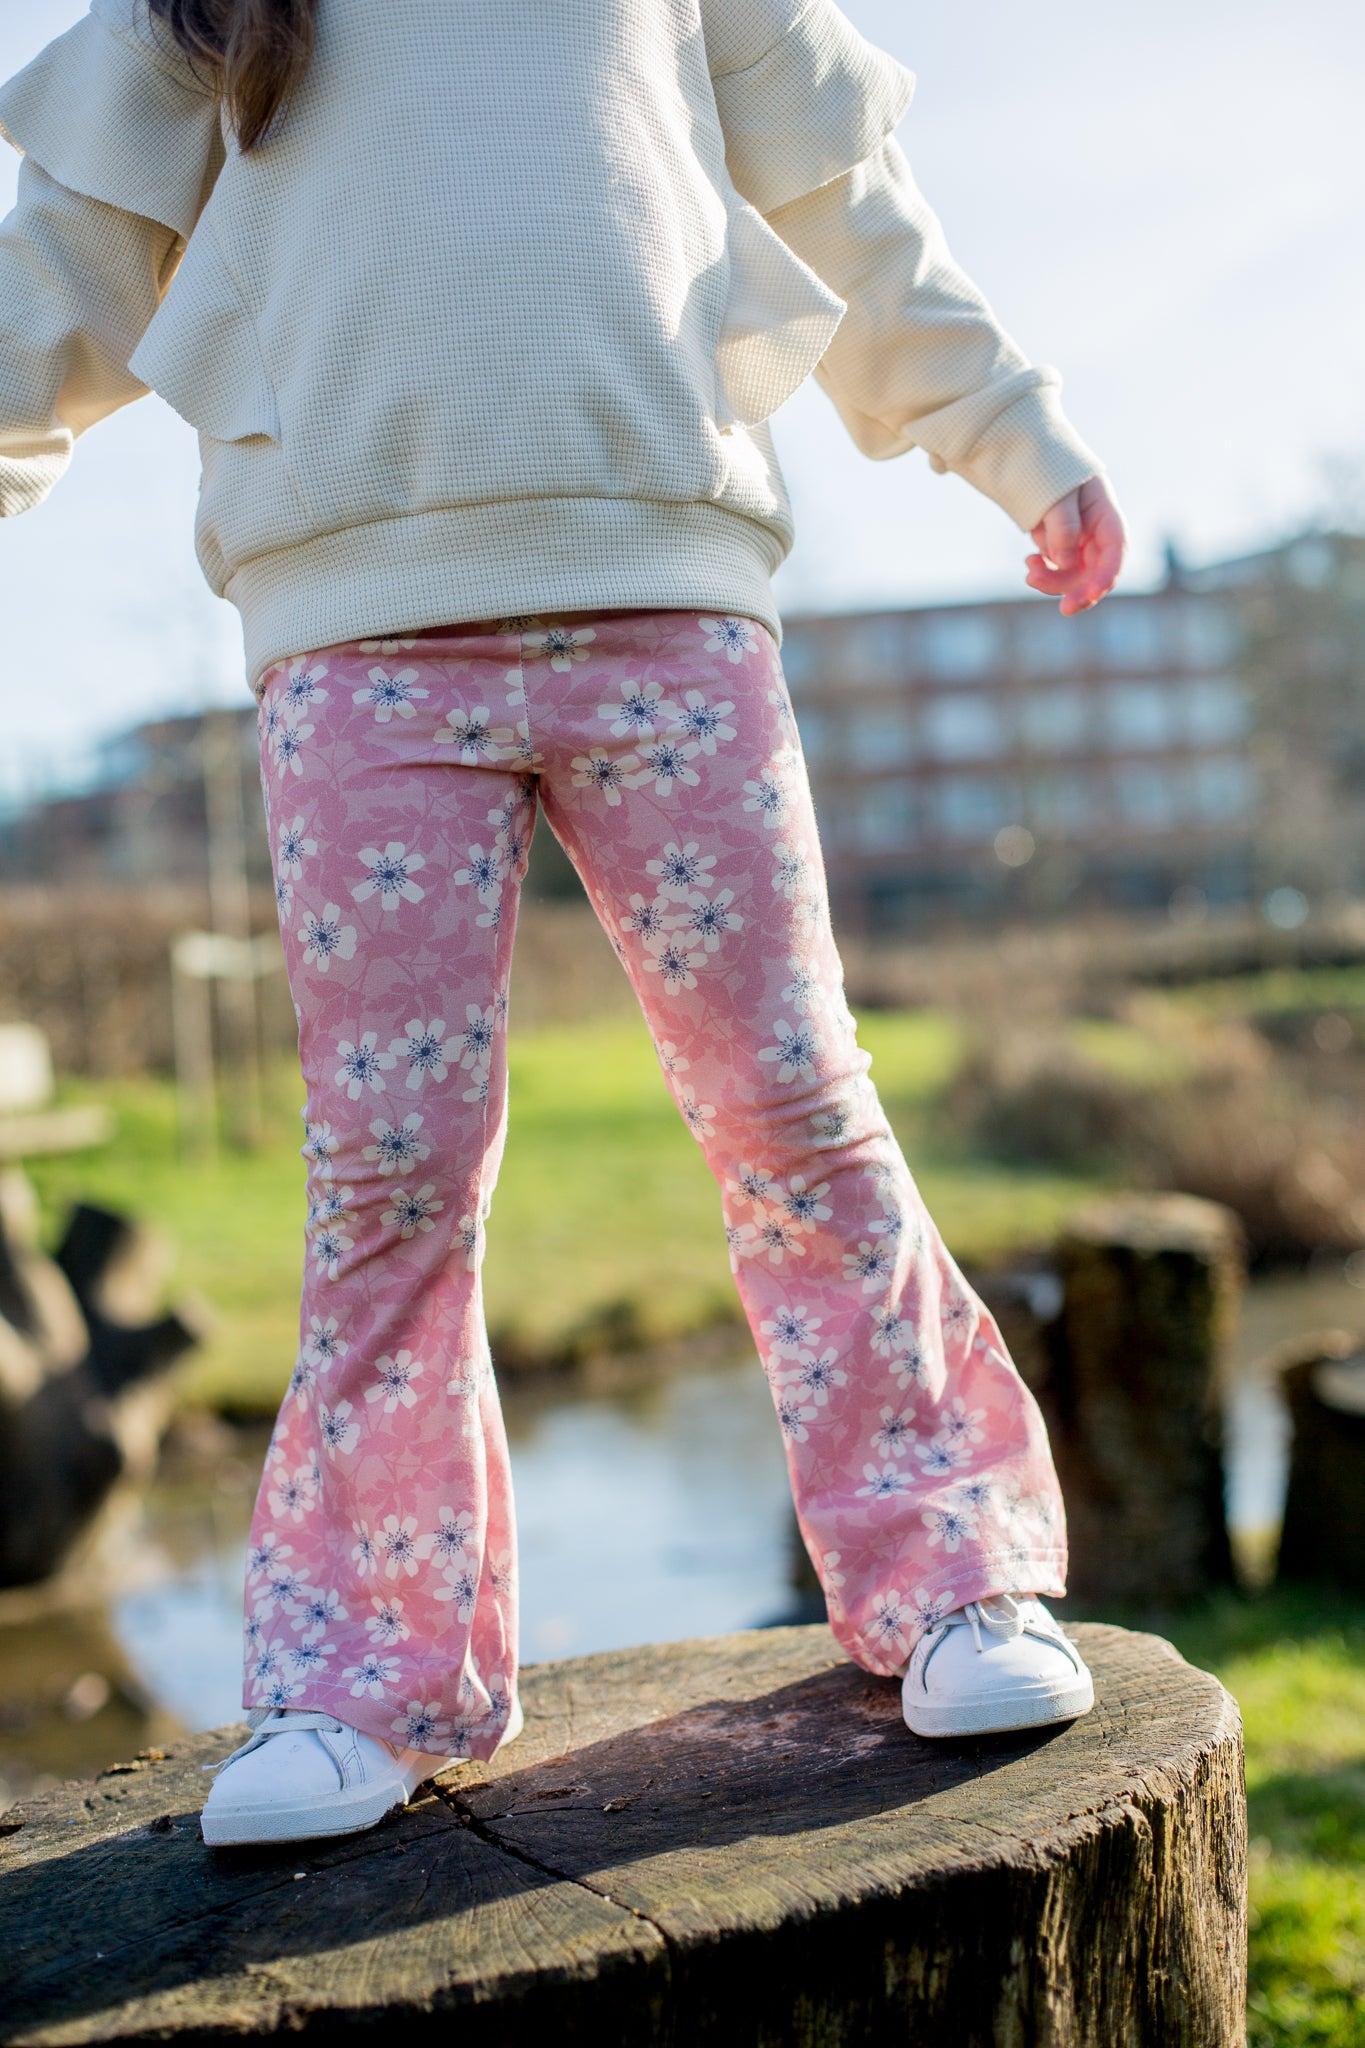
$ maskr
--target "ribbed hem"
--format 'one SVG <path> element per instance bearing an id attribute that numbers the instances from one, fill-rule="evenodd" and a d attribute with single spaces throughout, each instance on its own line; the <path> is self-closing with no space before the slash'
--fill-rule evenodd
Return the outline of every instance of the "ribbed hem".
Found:
<path id="1" fill-rule="evenodd" d="M 1025 392 L 995 418 L 962 462 L 953 465 L 973 486 L 994 500 L 1023 532 L 1029 533 L 1057 501 L 1103 470 L 1103 465 L 1062 411 L 1058 386 L 1052 383 Z"/>
<path id="2" fill-rule="evenodd" d="M 389 637 L 449 623 L 582 610 L 714 610 L 754 618 L 781 636 L 770 580 L 786 550 L 781 535 L 763 525 L 714 505 L 633 500 L 546 498 L 408 515 L 328 533 L 254 559 L 234 571 L 224 592 L 242 614 L 249 679 L 286 657 L 365 637 Z"/>

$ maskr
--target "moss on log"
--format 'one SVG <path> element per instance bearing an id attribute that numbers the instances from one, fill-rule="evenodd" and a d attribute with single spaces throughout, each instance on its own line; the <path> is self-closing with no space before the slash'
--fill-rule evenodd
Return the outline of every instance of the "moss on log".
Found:
<path id="1" fill-rule="evenodd" d="M 233 1731 L 195 1739 L 43 1798 L 0 1846 L 0 2040 L 33 2048 L 92 2042 L 230 2042 L 299 2033 L 323 2042 L 381 2029 L 482 2048 L 553 2038 L 557 2046 L 831 2048 L 905 2040 L 921 2048 L 1230 2048 L 1243 2041 L 1245 1823 L 1238 1714 L 1223 1689 L 1156 1638 L 1097 1626 L 1076 1631 L 1099 1681 L 1096 1712 L 1061 1731 L 953 1745 L 919 1742 L 901 1724 L 896 1686 L 850 1667 L 822 1626 L 651 1647 L 531 1668 L 525 1675 L 526 1735 L 492 1766 L 460 1766 L 371 1835 L 271 1851 L 207 1852 L 197 1832 L 201 1761 L 221 1755 Z"/>

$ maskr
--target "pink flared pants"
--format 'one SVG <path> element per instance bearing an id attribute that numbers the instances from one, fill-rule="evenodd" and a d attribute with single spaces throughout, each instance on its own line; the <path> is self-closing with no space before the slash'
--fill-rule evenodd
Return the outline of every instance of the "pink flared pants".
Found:
<path id="1" fill-rule="evenodd" d="M 947 1608 L 1003 1590 L 1063 1591 L 1063 1516 L 1042 1423 L 990 1317 L 945 1252 L 880 1108 L 844 997 L 806 771 L 774 640 L 752 621 L 673 612 L 458 626 L 309 653 L 267 672 L 261 694 L 262 763 L 280 914 L 307 1088 L 308 1226 L 300 1353 L 269 1452 L 251 1535 L 245 1704 L 318 1708 L 385 1740 L 440 1754 L 489 1755 L 506 1723 L 517 1679 L 517 1581 L 508 1457 L 482 1317 L 479 1262 L 505 1133 L 507 995 L 517 898 L 538 802 L 574 862 L 645 1012 L 667 1085 L 719 1183 L 736 1281 L 783 1430 L 799 1522 L 841 1644 L 869 1672 L 896 1674 L 919 1633 Z"/>

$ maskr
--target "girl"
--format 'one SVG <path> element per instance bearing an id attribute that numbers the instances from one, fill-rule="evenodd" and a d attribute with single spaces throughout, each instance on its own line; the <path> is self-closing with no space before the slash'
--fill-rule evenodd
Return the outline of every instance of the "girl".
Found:
<path id="1" fill-rule="evenodd" d="M 880 459 L 917 447 L 991 496 L 1036 541 L 1027 580 L 1072 613 L 1099 600 L 1118 574 L 1123 529 L 1096 462 L 1060 411 L 1056 373 L 1029 365 L 952 259 L 893 139 L 913 81 L 823 0 L 93 0 L 92 13 L 0 91 L 0 125 L 23 156 L 19 202 L 0 238 L 0 512 L 37 504 L 89 424 L 152 386 L 199 429 L 204 467 L 197 544 L 211 586 L 239 606 L 259 712 L 269 829 L 306 1083 L 309 1237 L 300 1354 L 267 1460 L 250 1548 L 245 1692 L 255 1732 L 217 1777 L 203 1819 L 209 1843 L 301 1838 L 367 1827 L 448 1757 L 486 1758 L 518 1728 L 514 1534 L 507 1457 L 481 1316 L 478 1265 L 504 1134 L 507 991 L 517 893 L 538 805 L 569 852 L 643 1005 L 672 1094 L 720 1183 L 735 1275 L 784 1429 L 798 1513 L 839 1641 L 868 1672 L 901 1677 L 909 1727 L 947 1736 L 1047 1723 L 1091 1706 L 1089 1674 L 1037 1596 L 1064 1592 L 1063 1516 L 1040 1418 L 991 1321 L 940 1244 L 882 1114 L 844 1002 L 807 782 L 779 662 L 770 577 L 791 542 L 788 507 L 765 420 L 813 372 L 864 451 Z"/>

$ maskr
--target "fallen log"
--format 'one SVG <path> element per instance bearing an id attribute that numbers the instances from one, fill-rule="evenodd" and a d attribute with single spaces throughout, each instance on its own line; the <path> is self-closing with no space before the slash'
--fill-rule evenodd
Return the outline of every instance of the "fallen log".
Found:
<path id="1" fill-rule="evenodd" d="M 198 1736 L 37 1800 L 0 1845 L 0 2041 L 31 2048 L 99 2042 L 244 2042 L 297 2034 L 328 2043 L 364 2035 L 502 2048 L 550 2038 L 561 2048 L 842 2048 L 902 2041 L 926 2048 L 1230 2048 L 1244 2042 L 1245 1820 L 1238 1713 L 1225 1691 L 1157 1638 L 1099 1626 L 1075 1631 L 1098 1680 L 1095 1713 L 1060 1730 L 958 1744 L 920 1742 L 902 1725 L 897 1687 L 849 1666 L 823 1626 L 652 1646 L 530 1668 L 524 1675 L 527 1733 L 492 1765 L 457 1767 L 370 1835 L 272 1850 L 208 1852 L 199 1838 L 200 1764 L 221 1756 L 241 1731 Z"/>

